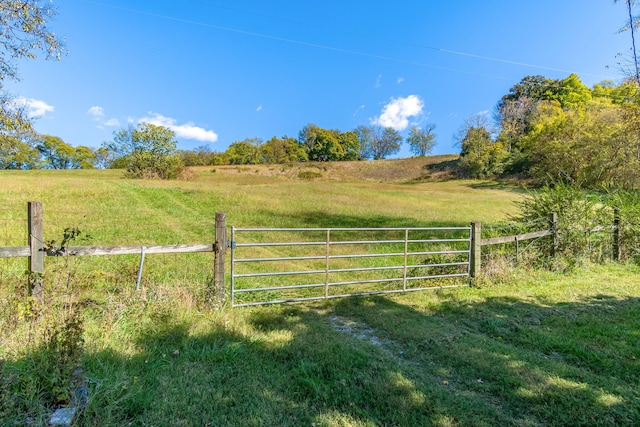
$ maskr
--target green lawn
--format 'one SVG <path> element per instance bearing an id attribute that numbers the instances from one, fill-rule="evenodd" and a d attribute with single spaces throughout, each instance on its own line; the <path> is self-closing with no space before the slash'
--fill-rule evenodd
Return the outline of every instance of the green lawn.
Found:
<path id="1" fill-rule="evenodd" d="M 51 303 L 40 323 L 25 291 L 24 259 L 0 260 L 0 357 L 2 361 L 0 425 L 43 425 L 52 406 L 69 400 L 67 382 L 86 384 L 90 391 L 87 407 L 80 413 L 76 425 L 193 426 L 417 426 L 453 426 L 640 425 L 640 269 L 627 265 L 595 266 L 565 274 L 507 268 L 498 283 L 385 297 L 351 298 L 325 302 L 232 309 L 211 307 L 205 299 L 212 263 L 212 254 L 147 256 L 142 291 L 134 291 L 139 256 L 46 259 L 47 299 Z M 138 245 L 211 242 L 216 211 L 227 212 L 227 224 L 242 227 L 349 227 L 466 225 L 471 221 L 498 223 L 516 210 L 512 202 L 522 197 L 521 190 L 488 182 L 464 181 L 422 182 L 378 182 L 367 180 L 306 180 L 283 176 L 264 176 L 252 169 L 233 174 L 203 168 L 196 180 L 167 182 L 123 180 L 115 171 L 0 172 L 0 246 L 25 245 L 26 201 L 37 200 L 44 202 L 46 239 L 59 239 L 64 228 L 76 225 L 101 245 Z"/>

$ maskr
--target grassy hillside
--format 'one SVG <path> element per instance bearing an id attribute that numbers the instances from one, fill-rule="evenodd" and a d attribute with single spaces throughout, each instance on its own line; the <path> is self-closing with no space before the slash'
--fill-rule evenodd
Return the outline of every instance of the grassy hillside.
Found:
<path id="1" fill-rule="evenodd" d="M 640 424 L 640 371 L 637 332 L 640 328 L 640 270 L 631 266 L 595 266 L 565 274 L 525 270 L 505 265 L 499 280 L 474 288 L 460 288 L 387 297 L 353 298 L 327 302 L 237 309 L 210 306 L 206 297 L 212 269 L 212 254 L 147 256 L 141 291 L 135 292 L 139 256 L 46 259 L 47 307 L 36 307 L 27 295 L 24 259 L 0 260 L 0 425 L 44 425 L 52 408 L 89 397 L 75 425 L 232 426 L 288 426 L 635 425 Z M 0 246 L 23 245 L 26 240 L 26 201 L 39 200 L 45 204 L 45 239 L 59 239 L 65 227 L 78 226 L 97 245 L 137 245 L 211 242 L 216 211 L 226 212 L 228 224 L 243 227 L 309 227 L 465 225 L 474 220 L 493 223 L 505 220 L 523 194 L 519 189 L 487 181 L 449 181 L 424 176 L 426 159 L 317 165 L 220 167 L 196 169 L 192 181 L 125 181 L 118 171 L 0 171 Z M 321 176 L 301 172 L 316 170 Z"/>
<path id="2" fill-rule="evenodd" d="M 228 224 L 243 227 L 275 226 L 280 227 L 334 226 L 404 226 L 442 224 L 467 224 L 472 220 L 497 221 L 514 211 L 513 201 L 522 197 L 517 188 L 505 188 L 489 181 L 420 181 L 428 166 L 442 161 L 442 157 L 431 158 L 316 164 L 236 166 L 194 168 L 194 179 L 183 181 L 144 181 L 123 179 L 119 170 L 75 171 L 0 171 L 0 203 L 3 213 L 0 219 L 0 246 L 20 245 L 25 243 L 26 201 L 38 200 L 44 203 L 46 239 L 57 238 L 65 227 L 77 225 L 91 233 L 97 244 L 120 244 L 187 243 L 191 240 L 197 241 L 210 236 L 215 212 L 226 212 Z M 318 171 L 323 176 L 313 179 L 298 176 L 308 170 Z"/>
<path id="3" fill-rule="evenodd" d="M 282 165 L 215 166 L 216 172 L 233 175 L 244 174 L 252 174 L 260 176 L 276 176 L 294 178 L 298 178 L 307 174 L 317 179 L 350 181 L 361 180 L 383 182 L 413 182 L 427 180 L 438 180 L 451 177 L 458 155 L 438 155 L 440 156 L 417 157 L 398 159 L 367 161 L 323 162 L 310 162 Z"/>

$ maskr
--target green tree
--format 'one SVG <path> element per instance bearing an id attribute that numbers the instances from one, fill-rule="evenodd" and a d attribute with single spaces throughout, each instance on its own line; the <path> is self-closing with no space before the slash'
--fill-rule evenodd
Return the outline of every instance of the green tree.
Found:
<path id="1" fill-rule="evenodd" d="M 265 163 L 277 164 L 281 163 L 300 162 L 308 161 L 308 155 L 304 149 L 295 138 L 286 137 L 278 138 L 274 136 L 261 146 L 262 157 Z"/>
<path id="2" fill-rule="evenodd" d="M 409 145 L 412 153 L 417 156 L 425 156 L 430 153 L 431 153 L 436 144 L 436 136 L 433 132 L 435 129 L 435 124 L 427 124 L 424 128 L 412 127 L 410 133 L 410 134 L 407 138 L 407 142 Z"/>
<path id="3" fill-rule="evenodd" d="M 504 171 L 509 174 L 530 175 L 531 171 L 538 159 L 533 156 L 531 140 L 528 136 L 533 130 L 534 122 L 540 123 L 540 116 L 552 110 L 548 108 L 540 108 L 540 105 L 556 105 L 560 109 L 565 111 L 574 110 L 584 110 L 588 105 L 592 105 L 596 102 L 610 107 L 613 100 L 621 104 L 628 102 L 635 98 L 635 89 L 631 88 L 628 84 L 617 87 L 610 83 L 605 83 L 595 86 L 593 90 L 585 86 L 576 74 L 571 74 L 562 80 L 553 80 L 540 76 L 528 76 L 512 87 L 507 95 L 503 96 L 497 105 L 494 114 L 494 118 L 501 128 L 496 142 L 501 144 L 508 153 L 504 162 Z"/>
<path id="4" fill-rule="evenodd" d="M 511 87 L 508 94 L 503 96 L 494 109 L 494 119 L 501 129 L 497 139 L 507 150 L 510 154 L 513 172 L 520 173 L 527 163 L 520 156 L 519 142 L 529 130 L 537 104 L 544 100 L 550 100 L 555 96 L 555 92 L 560 86 L 559 81 L 550 79 L 543 76 L 525 76 L 519 83 Z"/>
<path id="5" fill-rule="evenodd" d="M 526 76 L 517 84 L 511 87 L 508 94 L 507 94 L 502 97 L 502 101 L 513 100 L 524 98 L 530 99 L 534 102 L 551 99 L 555 89 L 560 86 L 557 80 L 550 79 L 540 75 L 536 75 L 534 76 Z"/>
<path id="6" fill-rule="evenodd" d="M 577 74 L 573 73 L 564 79 L 559 81 L 558 85 L 550 96 L 550 100 L 554 100 L 558 101 L 563 109 L 570 109 L 584 107 L 592 98 L 592 93 L 590 89 L 581 82 Z"/>
<path id="7" fill-rule="evenodd" d="M 91 169 L 95 168 L 95 163 L 97 156 L 95 152 L 92 148 L 85 146 L 80 145 L 80 146 L 75 147 L 75 154 L 72 160 L 71 168 L 76 169 Z"/>
<path id="8" fill-rule="evenodd" d="M 627 79 L 618 85 L 617 85 L 612 81 L 603 81 L 594 85 L 592 91 L 593 99 L 604 99 L 609 101 L 613 104 L 622 105 L 633 103 L 638 104 L 640 100 L 639 88 L 635 81 Z"/>
<path id="9" fill-rule="evenodd" d="M 349 161 L 358 160 L 360 153 L 360 147 L 358 138 L 356 132 L 344 132 L 339 134 L 338 139 L 339 143 L 342 147 L 344 151 L 343 157 L 341 160 Z"/>
<path id="10" fill-rule="evenodd" d="M 233 142 L 226 150 L 226 154 L 228 155 L 229 163 L 234 165 L 251 164 L 258 164 L 262 163 L 261 148 L 262 140 L 258 138 L 246 138 L 245 140 Z"/>
<path id="11" fill-rule="evenodd" d="M 470 176 L 477 178 L 485 178 L 501 174 L 504 169 L 505 162 L 508 154 L 501 142 L 494 141 L 489 126 L 486 116 L 482 115 L 476 115 L 467 119 L 456 137 L 461 145 L 461 157 L 460 161 L 461 165 Z"/>
<path id="12" fill-rule="evenodd" d="M 629 177 L 638 175 L 638 136 L 627 116 L 626 120 L 624 107 L 593 102 L 582 109 L 562 109 L 557 102 L 547 102 L 539 104 L 537 119 L 531 131 L 525 138 L 533 163 L 531 169 L 532 176 L 541 182 L 563 182 L 581 188 L 599 188 L 605 186 L 630 186 Z"/>
<path id="13" fill-rule="evenodd" d="M 177 142 L 174 132 L 170 129 L 162 126 L 141 122 L 137 126 L 119 130 L 115 132 L 113 141 L 103 144 L 115 158 L 110 167 L 122 166 L 127 169 L 126 176 L 134 178 L 145 178 L 172 179 L 177 178 L 184 165 L 181 158 L 177 152 Z"/>
<path id="14" fill-rule="evenodd" d="M 96 155 L 91 148 L 84 146 L 74 147 L 66 143 L 58 137 L 49 135 L 43 135 L 40 139 L 35 148 L 40 153 L 44 167 L 52 169 L 86 169 L 93 168 Z"/>
<path id="15" fill-rule="evenodd" d="M 372 148 L 373 144 L 373 130 L 371 126 L 360 125 L 353 131 L 356 135 L 358 139 L 360 148 L 359 159 L 364 160 L 373 158 Z"/>
<path id="16" fill-rule="evenodd" d="M 21 108 L 17 108 L 13 97 L 4 90 L 4 82 L 8 79 L 18 81 L 18 70 L 14 60 L 24 58 L 35 58 L 38 51 L 44 52 L 47 59 L 59 59 L 65 51 L 63 43 L 49 28 L 49 22 L 56 16 L 56 11 L 51 2 L 46 0 L 1 0 L 0 5 L 0 134 L 6 134 L 10 132 L 31 129 L 31 122 Z"/>
<path id="17" fill-rule="evenodd" d="M 356 160 L 360 151 L 358 138 L 355 133 L 351 132 L 342 133 L 338 130 L 330 130 L 321 128 L 313 124 L 308 124 L 299 133 L 298 141 L 305 150 L 310 161 L 329 161 Z"/>
<path id="18" fill-rule="evenodd" d="M 58 137 L 49 135 L 43 135 L 40 141 L 37 143 L 36 148 L 40 153 L 45 167 L 52 169 L 67 169 L 71 167 L 75 153 L 75 149 Z"/>
<path id="19" fill-rule="evenodd" d="M 180 150 L 179 153 L 183 160 L 184 166 L 199 166 L 214 165 L 214 160 L 215 154 L 208 145 L 201 145 L 192 150 Z"/>
<path id="20" fill-rule="evenodd" d="M 366 126 L 360 125 L 353 131 L 358 138 L 360 146 L 360 159 L 372 159 L 376 160 L 385 158 L 400 151 L 401 145 L 403 139 L 399 132 L 392 128 L 377 126 Z"/>
<path id="21" fill-rule="evenodd" d="M 39 151 L 27 143 L 13 136 L 5 135 L 0 135 L 0 169 L 37 169 L 40 165 L 40 155 Z"/>
<path id="22" fill-rule="evenodd" d="M 112 154 L 109 149 L 107 145 L 105 145 L 109 143 L 103 143 L 103 145 L 94 151 L 95 158 L 94 165 L 96 168 L 103 169 L 111 168 L 113 160 Z"/>

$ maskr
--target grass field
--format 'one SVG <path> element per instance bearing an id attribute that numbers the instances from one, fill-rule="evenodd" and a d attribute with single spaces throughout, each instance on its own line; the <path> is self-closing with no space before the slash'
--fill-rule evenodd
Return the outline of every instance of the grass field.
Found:
<path id="1" fill-rule="evenodd" d="M 384 297 L 354 298 L 315 303 L 233 309 L 208 305 L 205 295 L 211 274 L 212 254 L 148 256 L 141 292 L 134 291 L 139 256 L 46 259 L 47 306 L 41 319 L 25 292 L 24 259 L 0 260 L 0 425 L 44 425 L 53 406 L 68 404 L 78 387 L 89 390 L 87 404 L 76 419 L 76 425 L 193 426 L 453 426 L 640 425 L 640 269 L 629 265 L 588 265 L 583 269 L 564 274 L 507 267 L 498 279 L 471 287 Z M 216 211 L 227 212 L 227 224 L 242 227 L 353 227 L 466 225 L 471 221 L 498 223 L 516 210 L 513 202 L 524 196 L 521 189 L 486 181 L 439 181 L 413 159 L 409 165 L 313 165 L 321 177 L 301 180 L 299 166 L 266 166 L 201 168 L 194 180 L 165 182 L 123 180 L 118 171 L 56 171 L 0 172 L 0 247 L 26 244 L 26 201 L 39 199 L 45 206 L 45 239 L 59 239 L 65 227 L 77 226 L 99 245 L 139 245 L 211 242 Z"/>

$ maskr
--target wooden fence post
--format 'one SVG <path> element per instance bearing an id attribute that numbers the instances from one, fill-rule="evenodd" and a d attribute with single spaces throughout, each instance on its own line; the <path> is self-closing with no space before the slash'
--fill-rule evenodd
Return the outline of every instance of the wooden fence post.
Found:
<path id="1" fill-rule="evenodd" d="M 30 249 L 29 263 L 28 270 L 30 274 L 30 280 L 31 294 L 41 305 L 44 300 L 44 282 L 43 278 L 44 270 L 44 249 L 43 226 L 43 208 L 41 202 L 28 202 L 28 242 Z"/>
<path id="2" fill-rule="evenodd" d="M 620 217 L 620 213 L 616 207 L 614 210 L 613 247 L 613 261 L 620 261 L 621 255 L 621 240 Z"/>
<path id="3" fill-rule="evenodd" d="M 553 212 L 550 216 L 550 227 L 552 238 L 551 256 L 554 257 L 557 255 L 559 247 L 558 228 L 558 218 L 557 213 Z"/>
<path id="4" fill-rule="evenodd" d="M 215 255 L 214 266 L 214 294 L 216 302 L 221 306 L 225 300 L 225 258 L 227 242 L 226 217 L 226 213 L 216 212 L 216 219 L 215 242 L 214 251 Z"/>
<path id="5" fill-rule="evenodd" d="M 470 277 L 475 278 L 480 276 L 481 268 L 481 222 L 471 222 L 471 238 L 470 269 Z"/>

